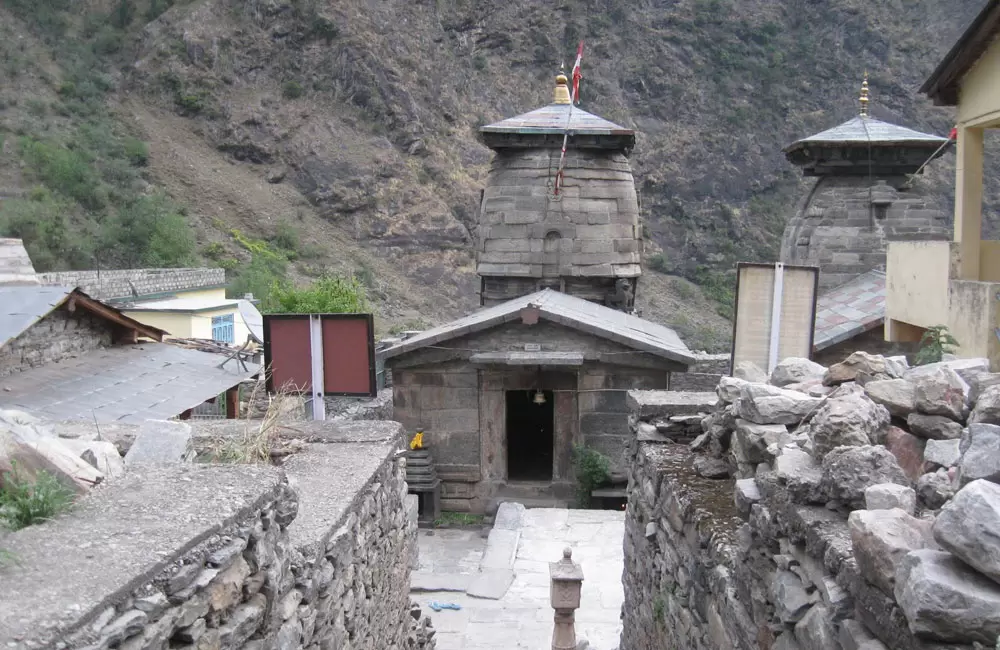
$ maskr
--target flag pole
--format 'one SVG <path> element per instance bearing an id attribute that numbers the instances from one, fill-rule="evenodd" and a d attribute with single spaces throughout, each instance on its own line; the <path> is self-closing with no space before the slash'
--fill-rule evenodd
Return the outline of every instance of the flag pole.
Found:
<path id="1" fill-rule="evenodd" d="M 572 73 L 572 84 L 570 88 L 570 104 L 564 136 L 562 144 L 558 169 L 555 180 L 554 189 L 554 195 L 558 197 L 563 177 L 564 162 L 568 143 L 568 139 L 572 116 L 573 108 L 577 100 L 578 88 L 579 81 L 582 76 L 580 71 L 584 42 L 580 41 L 578 48 L 577 56 Z"/>

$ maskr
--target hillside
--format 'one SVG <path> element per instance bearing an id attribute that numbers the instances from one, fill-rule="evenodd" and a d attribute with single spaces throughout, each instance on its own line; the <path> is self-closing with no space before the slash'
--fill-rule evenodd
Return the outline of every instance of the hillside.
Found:
<path id="1" fill-rule="evenodd" d="M 559 63 L 571 60 L 578 39 L 586 40 L 582 107 L 640 131 L 633 159 L 651 260 L 639 292 L 645 315 L 678 327 L 693 347 L 720 348 L 727 336 L 733 262 L 774 260 L 781 231 L 803 181 L 779 150 L 792 141 L 848 119 L 854 112 L 861 73 L 870 70 L 875 116 L 943 135 L 951 126 L 951 111 L 933 108 L 915 90 L 978 9 L 983 0 L 828 0 L 565 0 L 560 3 L 460 1 L 255 0 L 0 0 L 0 199 L 0 228 L 25 237 L 40 267 L 191 263 L 222 264 L 258 293 L 283 272 L 300 282 L 330 270 L 354 273 L 370 288 L 386 327 L 438 322 L 476 305 L 472 246 L 478 199 L 490 153 L 475 137 L 478 126 L 546 104 Z M 949 154 L 921 181 L 949 194 L 953 171 Z"/>

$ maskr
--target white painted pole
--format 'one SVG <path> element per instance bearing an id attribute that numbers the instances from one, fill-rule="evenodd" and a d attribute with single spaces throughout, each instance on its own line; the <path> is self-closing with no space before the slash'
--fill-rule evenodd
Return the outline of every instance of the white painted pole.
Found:
<path id="1" fill-rule="evenodd" d="M 325 420 L 324 377 L 323 346 L 321 320 L 318 315 L 313 314 L 309 316 L 310 322 L 311 379 L 311 394 L 312 416 L 314 420 Z"/>
<path id="2" fill-rule="evenodd" d="M 773 292 L 770 335 L 768 369 L 769 377 L 779 361 L 778 357 L 780 341 L 781 313 L 783 298 L 783 273 L 784 265 L 776 262 Z"/>

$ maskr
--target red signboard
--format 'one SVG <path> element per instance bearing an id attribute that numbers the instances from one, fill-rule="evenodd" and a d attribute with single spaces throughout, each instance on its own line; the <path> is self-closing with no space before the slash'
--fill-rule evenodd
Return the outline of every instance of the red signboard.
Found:
<path id="1" fill-rule="evenodd" d="M 377 395 L 373 317 L 369 314 L 278 314 L 264 316 L 264 353 L 268 376 L 267 389 L 273 392 L 281 389 L 313 393 L 313 338 L 318 335 L 321 354 L 314 360 L 322 366 L 316 382 L 322 378 L 324 396 L 373 397 Z M 318 321 L 318 329 L 314 329 L 313 323 Z"/>

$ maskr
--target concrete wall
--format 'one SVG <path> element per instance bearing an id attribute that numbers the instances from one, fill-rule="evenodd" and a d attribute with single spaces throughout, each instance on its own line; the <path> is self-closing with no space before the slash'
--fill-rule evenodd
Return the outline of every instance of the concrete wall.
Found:
<path id="1" fill-rule="evenodd" d="M 17 337 L 0 347 L 0 378 L 36 367 L 53 363 L 91 351 L 112 345 L 113 326 L 106 321 L 81 310 L 71 313 L 61 308 L 47 315 Z"/>
<path id="2" fill-rule="evenodd" d="M 962 79 L 958 107 L 958 122 L 963 125 L 976 126 L 996 121 L 1000 112 L 1000 88 L 997 87 L 996 80 L 1000 75 L 1000 43 L 994 41 Z"/>
<path id="3" fill-rule="evenodd" d="M 506 413 L 506 390 L 554 390 L 555 412 L 553 490 L 569 499 L 572 493 L 572 445 L 583 443 L 596 448 L 611 459 L 614 473 L 625 479 L 624 451 L 628 437 L 625 391 L 634 388 L 664 389 L 668 382 L 668 364 L 606 340 L 549 323 L 524 326 L 518 322 L 446 343 L 448 350 L 428 349 L 388 360 L 393 376 L 393 418 L 403 424 L 409 434 L 423 426 L 439 476 L 443 479 L 442 507 L 448 510 L 482 512 L 507 482 Z M 583 351 L 590 360 L 580 367 L 535 369 L 512 366 L 475 366 L 467 360 L 474 352 L 524 350 L 525 343 L 538 343 L 544 351 Z"/>
<path id="4" fill-rule="evenodd" d="M 36 275 L 41 284 L 77 287 L 92 297 L 102 300 L 112 300 L 120 298 L 130 298 L 134 295 L 146 296 L 158 294 L 185 293 L 189 290 L 218 285 L 224 286 L 226 282 L 224 268 L 184 268 L 166 269 L 138 269 L 95 271 L 74 271 L 43 273 Z"/>
<path id="5" fill-rule="evenodd" d="M 218 316 L 233 315 L 234 331 L 234 344 L 240 345 L 246 341 L 249 334 L 249 330 L 238 309 L 234 306 L 215 310 L 194 312 L 169 312 L 137 311 L 123 310 L 126 315 L 142 323 L 165 330 L 174 338 L 189 338 L 212 339 L 212 318 Z"/>
<path id="6" fill-rule="evenodd" d="M 91 492 L 65 517 L 6 536 L 3 547 L 19 561 L 2 567 L 0 639 L 8 649 L 57 644 L 62 648 L 117 647 L 128 650 L 150 648 L 357 649 L 426 647 L 416 640 L 418 622 L 409 614 L 409 571 L 415 537 L 415 512 L 407 512 L 404 461 L 394 459 L 402 431 L 396 423 L 355 423 L 312 431 L 315 442 L 288 459 L 283 469 L 269 466 L 216 466 L 132 467 L 125 478 Z"/>

